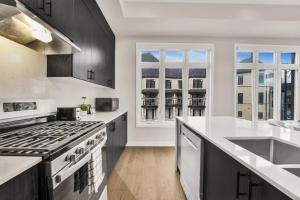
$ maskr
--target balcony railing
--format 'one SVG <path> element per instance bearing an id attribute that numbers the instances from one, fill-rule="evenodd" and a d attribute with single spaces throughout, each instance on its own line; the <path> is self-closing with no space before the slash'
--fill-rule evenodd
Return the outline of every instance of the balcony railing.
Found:
<path id="1" fill-rule="evenodd" d="M 153 107 L 157 107 L 158 105 L 158 98 L 151 98 L 145 97 L 147 98 L 142 98 L 142 106 L 147 107 L 145 106 Z"/>
<path id="2" fill-rule="evenodd" d="M 166 98 L 165 101 L 165 105 L 170 106 L 174 106 L 178 105 L 178 106 L 182 105 L 182 98 L 170 97 L 168 98 Z"/>
<path id="3" fill-rule="evenodd" d="M 201 107 L 205 107 L 205 98 L 189 98 L 189 106 Z"/>

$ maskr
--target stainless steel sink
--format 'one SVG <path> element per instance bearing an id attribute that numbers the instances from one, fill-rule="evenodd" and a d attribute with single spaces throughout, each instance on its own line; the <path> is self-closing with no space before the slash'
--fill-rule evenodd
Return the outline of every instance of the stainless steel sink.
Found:
<path id="1" fill-rule="evenodd" d="M 277 140 L 271 139 L 262 139 L 252 138 L 242 139 L 228 138 L 228 140 L 242 147 L 259 156 L 264 158 L 277 165 L 298 164 L 300 164 L 300 148 L 297 147 Z M 300 174 L 300 168 L 297 172 L 297 174 L 299 170 L 299 176 Z"/>

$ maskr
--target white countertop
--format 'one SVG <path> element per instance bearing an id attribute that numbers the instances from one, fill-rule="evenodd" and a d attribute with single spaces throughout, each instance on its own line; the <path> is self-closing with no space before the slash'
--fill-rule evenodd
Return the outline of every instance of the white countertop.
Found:
<path id="1" fill-rule="evenodd" d="M 40 157 L 35 157 L 7 156 L 0 156 L 0 185 L 1 185 L 10 180 L 18 175 L 34 166 L 42 161 L 42 158 Z"/>
<path id="2" fill-rule="evenodd" d="M 226 139 L 232 137 L 241 138 L 245 138 L 249 137 L 254 138 L 272 138 L 280 140 L 285 143 L 294 145 L 300 147 L 300 132 L 285 128 L 272 126 L 265 122 L 256 122 L 256 123 L 231 117 L 212 117 L 208 118 L 202 117 L 179 117 L 177 118 L 204 138 L 228 154 L 236 160 L 257 174 L 294 200 L 300 200 L 300 178 L 279 167 L 272 163 L 233 143 Z"/>
<path id="3" fill-rule="evenodd" d="M 116 110 L 118 111 L 108 112 L 98 112 L 95 114 L 88 115 L 84 117 L 83 118 L 82 116 L 80 121 L 102 121 L 106 124 L 117 118 L 127 112 L 128 111 L 122 110 Z"/>

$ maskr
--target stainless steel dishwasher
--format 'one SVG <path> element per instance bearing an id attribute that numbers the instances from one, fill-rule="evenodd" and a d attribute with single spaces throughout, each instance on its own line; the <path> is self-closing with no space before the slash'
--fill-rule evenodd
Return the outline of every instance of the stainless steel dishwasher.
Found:
<path id="1" fill-rule="evenodd" d="M 182 186 L 188 200 L 199 200 L 203 199 L 203 145 L 203 141 L 200 137 L 184 126 L 182 126 L 181 135 L 181 160 L 180 181 Z"/>

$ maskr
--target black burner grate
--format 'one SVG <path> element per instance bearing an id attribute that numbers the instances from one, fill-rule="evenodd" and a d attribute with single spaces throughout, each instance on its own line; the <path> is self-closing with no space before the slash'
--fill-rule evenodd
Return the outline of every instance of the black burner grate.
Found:
<path id="1" fill-rule="evenodd" d="M 56 121 L 16 130 L 0 134 L 0 154 L 45 154 L 56 149 L 81 136 L 97 127 L 98 127 L 104 124 L 101 122 L 91 122 L 69 121 Z"/>

